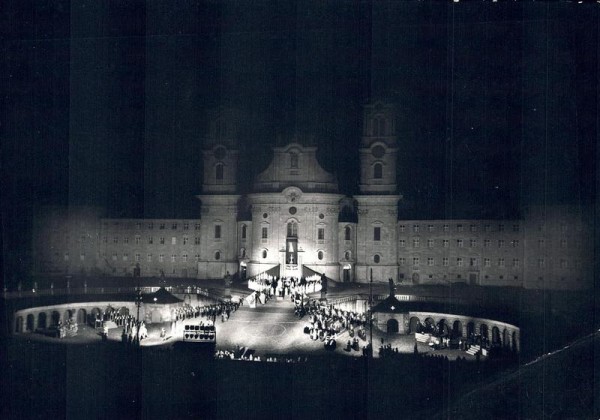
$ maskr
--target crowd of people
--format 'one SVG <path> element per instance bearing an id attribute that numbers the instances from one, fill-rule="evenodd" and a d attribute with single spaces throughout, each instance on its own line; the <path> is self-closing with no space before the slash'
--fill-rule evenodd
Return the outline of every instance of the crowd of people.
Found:
<path id="1" fill-rule="evenodd" d="M 64 324 L 60 320 L 57 325 L 58 335 L 59 338 L 64 338 L 68 336 L 76 336 L 78 329 L 78 324 L 74 319 L 70 318 L 69 320 L 68 318 Z"/>
<path id="2" fill-rule="evenodd" d="M 221 317 L 222 321 L 223 322 L 227 321 L 232 313 L 234 313 L 244 302 L 232 301 L 230 302 L 221 302 L 209 305 L 199 306 L 194 307 L 188 304 L 182 307 L 175 309 L 173 315 L 175 324 L 176 322 L 200 317 L 209 319 L 216 323 L 217 317 Z"/>
<path id="3" fill-rule="evenodd" d="M 364 330 L 366 322 L 366 315 L 339 309 L 316 300 L 311 300 L 305 306 L 303 300 L 300 305 L 296 301 L 296 313 L 301 314 L 306 313 L 309 318 L 308 324 L 304 329 L 304 333 L 308 335 L 313 341 L 320 340 L 323 342 L 326 349 L 331 350 L 336 349 L 336 340 L 344 331 L 348 331 L 352 342 L 348 341 L 347 350 L 354 349 L 358 350 L 359 345 L 357 336 L 363 340 L 367 339 Z"/>
<path id="4" fill-rule="evenodd" d="M 321 277 L 315 274 L 311 276 L 298 278 L 292 277 L 282 277 L 270 275 L 263 273 L 251 279 L 248 281 L 248 287 L 252 290 L 265 293 L 269 296 L 286 297 L 294 293 L 307 294 L 320 291 L 322 287 Z"/>

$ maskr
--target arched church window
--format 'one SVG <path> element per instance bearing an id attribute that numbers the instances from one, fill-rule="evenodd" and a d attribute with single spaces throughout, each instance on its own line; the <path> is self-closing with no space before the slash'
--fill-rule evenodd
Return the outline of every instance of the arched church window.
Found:
<path id="1" fill-rule="evenodd" d="M 221 256 L 221 255 L 220 251 L 216 251 L 214 256 L 215 260 L 220 260 Z"/>
<path id="2" fill-rule="evenodd" d="M 221 120 L 218 120 L 216 123 L 216 137 L 219 138 L 225 137 L 227 133 L 227 127 L 225 122 Z"/>
<path id="3" fill-rule="evenodd" d="M 290 237 L 297 237 L 297 223 L 292 221 L 287 224 L 287 236 Z"/>
<path id="4" fill-rule="evenodd" d="M 267 258 L 267 250 L 263 250 L 262 253 L 262 258 L 265 259 Z"/>
<path id="5" fill-rule="evenodd" d="M 380 255 L 376 254 L 375 254 L 373 258 L 373 259 L 375 263 L 379 263 L 381 259 Z"/>
<path id="6" fill-rule="evenodd" d="M 386 134 L 386 123 L 385 119 L 381 118 L 380 120 L 379 118 L 379 136 L 385 136 Z"/>
<path id="7" fill-rule="evenodd" d="M 290 167 L 295 169 L 298 168 L 298 157 L 297 153 L 290 153 Z"/>
<path id="8" fill-rule="evenodd" d="M 217 181 L 222 181 L 224 177 L 224 171 L 223 164 L 220 163 L 216 165 L 215 170 L 215 177 Z"/>
<path id="9" fill-rule="evenodd" d="M 373 168 L 373 178 L 376 179 L 382 179 L 383 172 L 382 165 L 381 163 L 376 163 Z"/>
<path id="10" fill-rule="evenodd" d="M 323 252 L 324 251 L 318 251 L 318 252 L 317 256 L 319 260 L 323 260 L 324 255 Z"/>
<path id="11" fill-rule="evenodd" d="M 350 226 L 346 226 L 344 230 L 344 239 L 347 241 L 351 240 L 351 230 Z"/>

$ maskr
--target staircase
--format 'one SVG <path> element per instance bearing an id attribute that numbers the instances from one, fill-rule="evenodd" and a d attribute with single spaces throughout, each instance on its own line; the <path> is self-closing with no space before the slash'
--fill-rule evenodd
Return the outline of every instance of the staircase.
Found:
<path id="1" fill-rule="evenodd" d="M 466 353 L 471 355 L 474 356 L 479 352 L 481 351 L 481 346 L 479 345 L 472 345 L 466 352 Z"/>

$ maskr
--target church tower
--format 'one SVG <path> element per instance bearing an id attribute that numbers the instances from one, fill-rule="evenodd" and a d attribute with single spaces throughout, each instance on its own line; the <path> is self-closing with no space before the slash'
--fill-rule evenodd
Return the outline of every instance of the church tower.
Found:
<path id="1" fill-rule="evenodd" d="M 208 113 L 208 127 L 203 149 L 204 168 L 203 187 L 204 194 L 231 194 L 236 192 L 237 183 L 238 145 L 239 127 L 241 119 L 238 111 L 227 108 L 219 108 Z"/>
<path id="2" fill-rule="evenodd" d="M 397 225 L 397 216 L 398 202 L 402 197 L 397 194 L 396 169 L 396 116 L 394 106 L 380 102 L 376 102 L 365 106 L 364 110 L 363 129 L 360 150 L 361 175 L 360 180 L 360 195 L 356 195 L 358 223 L 356 237 L 356 265 L 355 274 L 357 278 L 377 281 L 398 280 Z"/>
<path id="3" fill-rule="evenodd" d="M 361 173 L 359 186 L 361 194 L 396 194 L 397 187 L 396 172 L 397 149 L 396 144 L 396 117 L 393 105 L 377 102 L 364 106 L 363 132 L 361 141 L 360 154 Z"/>

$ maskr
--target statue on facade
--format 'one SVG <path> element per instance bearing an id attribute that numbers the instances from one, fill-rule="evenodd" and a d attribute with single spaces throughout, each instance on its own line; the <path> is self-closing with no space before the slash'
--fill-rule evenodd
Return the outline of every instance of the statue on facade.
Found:
<path id="1" fill-rule="evenodd" d="M 390 296 L 394 296 L 395 294 L 395 287 L 393 278 L 389 278 L 389 287 L 390 293 L 389 291 Z"/>

